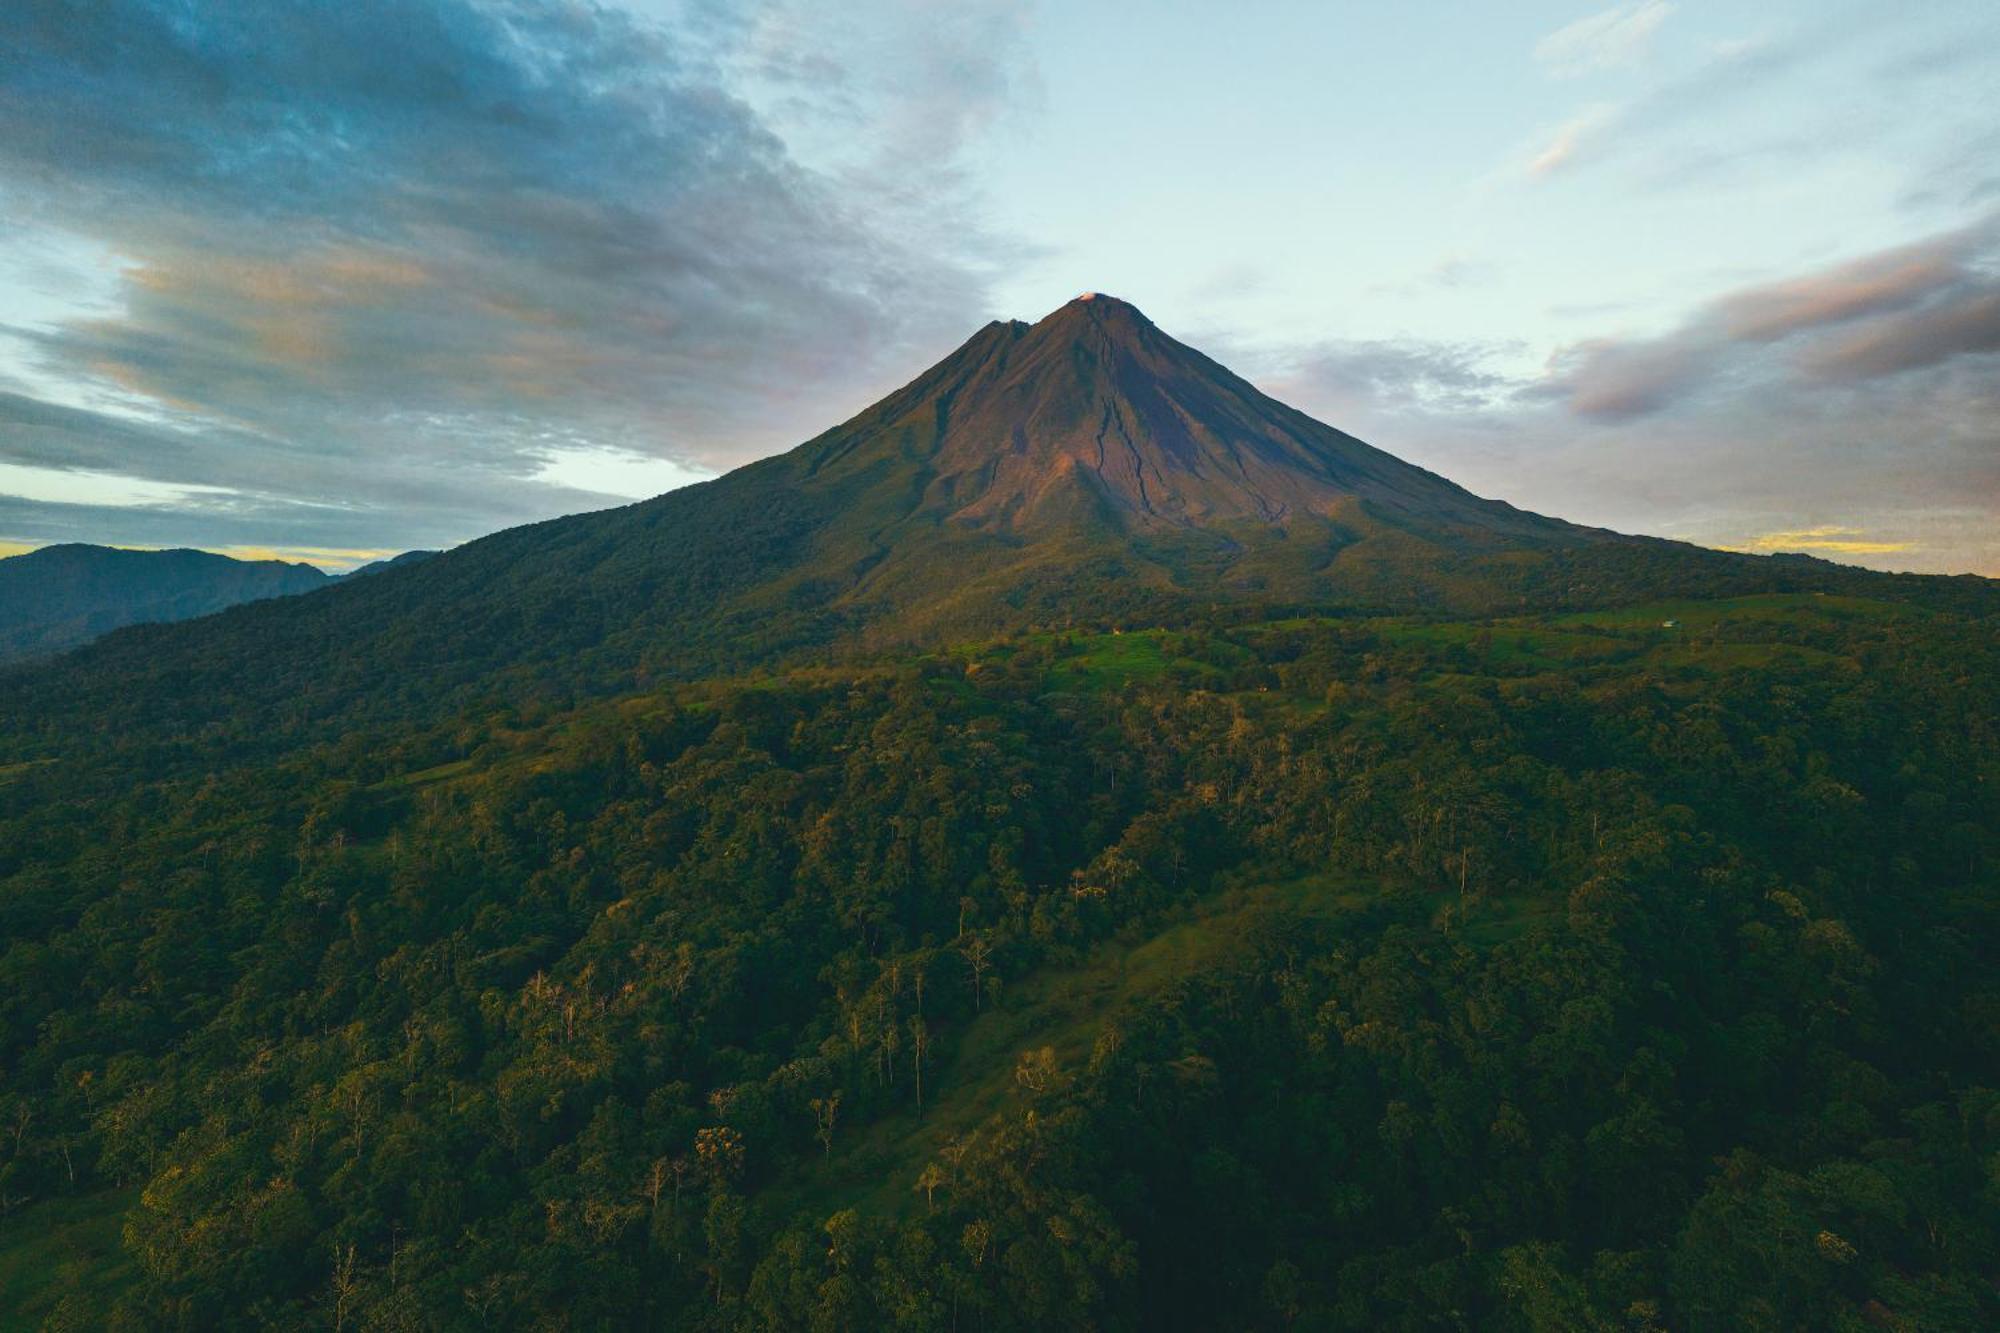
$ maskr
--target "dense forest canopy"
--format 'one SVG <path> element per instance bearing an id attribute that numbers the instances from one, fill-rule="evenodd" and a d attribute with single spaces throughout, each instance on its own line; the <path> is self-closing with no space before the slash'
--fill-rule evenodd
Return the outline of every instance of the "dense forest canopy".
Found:
<path id="1" fill-rule="evenodd" d="M 1069 1328 L 1974 1329 L 2000 1321 L 2000 919 L 2000 665 L 1993 610 L 1803 592 L 1492 618 L 1216 613 L 1038 630 L 681 679 L 579 700 L 541 691 L 305 744 L 150 740 L 33 754 L 0 773 L 0 1278 L 21 1327 Z"/>

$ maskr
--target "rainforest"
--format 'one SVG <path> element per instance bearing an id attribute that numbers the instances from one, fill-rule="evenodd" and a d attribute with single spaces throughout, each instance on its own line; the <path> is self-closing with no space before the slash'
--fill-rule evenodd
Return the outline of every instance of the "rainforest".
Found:
<path id="1" fill-rule="evenodd" d="M 1044 627 L 914 654 L 722 673 L 583 703 L 531 693 L 509 704 L 228 766 L 174 766 L 134 783 L 121 745 L 1 771 L 1 1265 L 24 1327 L 1292 1328 L 1753 1329 L 1990 1326 L 2000 1237 L 1995 848 L 2000 663 L 1991 617 L 1839 593 L 1784 593 L 1474 620 L 1310 614 Z"/>

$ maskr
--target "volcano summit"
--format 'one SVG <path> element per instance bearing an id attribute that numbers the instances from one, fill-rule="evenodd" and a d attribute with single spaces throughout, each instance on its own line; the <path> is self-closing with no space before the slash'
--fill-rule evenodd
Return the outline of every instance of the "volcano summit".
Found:
<path id="1" fill-rule="evenodd" d="M 995 321 L 915 383 L 813 446 L 810 477 L 852 455 L 878 458 L 888 437 L 928 474 L 915 511 L 975 527 L 1029 531 L 1095 506 L 1139 528 L 1214 526 L 1240 522 L 1284 526 L 1303 519 L 1359 517 L 1366 508 L 1443 528 L 1527 537 L 1556 535 L 1558 526 L 1484 500 L 1285 406 L 1198 352 L 1164 334 L 1133 305 L 1094 292 L 1078 298 L 1035 324 Z"/>

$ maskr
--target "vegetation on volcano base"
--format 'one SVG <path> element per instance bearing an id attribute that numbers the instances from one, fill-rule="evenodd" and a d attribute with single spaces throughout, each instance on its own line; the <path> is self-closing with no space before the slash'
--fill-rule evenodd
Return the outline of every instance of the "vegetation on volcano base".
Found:
<path id="1" fill-rule="evenodd" d="M 0 801 L 0 1310 L 49 1327 L 1068 1328 L 1973 1329 L 2000 1321 L 2000 917 L 2000 649 L 1992 616 L 1805 593 L 1467 621 L 1287 613 L 1010 631 L 932 651 L 658 684 L 599 701 L 546 695 L 291 750 L 246 744 L 132 776 L 132 752 L 84 745 L 9 767 Z"/>

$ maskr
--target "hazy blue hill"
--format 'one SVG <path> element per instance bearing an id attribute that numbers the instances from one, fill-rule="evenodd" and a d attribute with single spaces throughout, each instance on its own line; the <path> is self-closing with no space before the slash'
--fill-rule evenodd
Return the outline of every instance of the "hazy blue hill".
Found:
<path id="1" fill-rule="evenodd" d="M 395 556 L 361 565 L 339 577 L 347 578 L 364 577 L 423 562 L 439 554 L 436 550 L 420 550 L 407 551 Z"/>
<path id="2" fill-rule="evenodd" d="M 197 550 L 129 550 L 85 544 L 60 544 L 0 560 L 0 660 L 51 654 L 84 643 L 110 630 L 131 624 L 187 620 L 241 603 L 308 591 L 328 584 L 329 576 L 311 565 L 275 561 L 244 561 Z"/>

